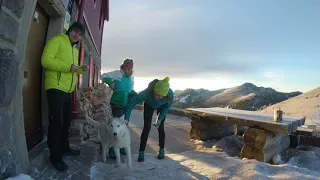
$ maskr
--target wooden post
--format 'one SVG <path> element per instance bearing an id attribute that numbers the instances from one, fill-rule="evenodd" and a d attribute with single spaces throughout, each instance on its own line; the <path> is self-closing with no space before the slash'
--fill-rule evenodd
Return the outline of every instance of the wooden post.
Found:
<path id="1" fill-rule="evenodd" d="M 276 110 L 274 110 L 274 122 L 282 122 L 283 116 L 283 111 L 280 110 L 280 108 Z"/>
<path id="2" fill-rule="evenodd" d="M 264 130 L 255 128 L 249 128 L 245 131 L 244 136 L 244 142 L 245 144 L 241 151 L 240 157 L 243 158 L 255 159 L 262 162 L 268 162 L 271 160 L 273 156 L 279 153 L 288 148 L 290 144 L 290 140 L 289 135 L 282 133 L 277 133 Z"/>
<path id="3" fill-rule="evenodd" d="M 199 120 L 200 122 L 200 117 L 194 116 L 192 116 L 191 119 L 191 127 L 190 132 L 189 136 L 190 134 L 190 139 L 200 139 L 200 125 Z"/>

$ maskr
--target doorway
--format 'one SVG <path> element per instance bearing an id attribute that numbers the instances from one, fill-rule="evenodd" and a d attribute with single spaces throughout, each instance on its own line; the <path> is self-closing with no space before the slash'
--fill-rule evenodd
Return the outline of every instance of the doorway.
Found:
<path id="1" fill-rule="evenodd" d="M 35 8 L 28 36 L 25 59 L 24 60 L 24 70 L 23 93 L 22 91 L 23 98 L 24 120 L 25 133 L 27 144 L 28 151 L 42 141 L 43 137 L 42 119 L 41 112 L 41 101 L 42 75 L 41 57 L 42 53 L 46 40 L 46 36 L 49 23 L 49 17 L 41 7 L 38 3 Z"/>

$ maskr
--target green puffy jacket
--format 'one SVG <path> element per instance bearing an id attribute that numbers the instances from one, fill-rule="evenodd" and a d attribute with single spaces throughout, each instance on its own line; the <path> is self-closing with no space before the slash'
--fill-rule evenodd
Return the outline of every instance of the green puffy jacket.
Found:
<path id="1" fill-rule="evenodd" d="M 73 92 L 76 86 L 77 80 L 77 76 L 84 71 L 79 71 L 76 73 L 71 73 L 70 70 L 72 64 L 78 66 L 78 51 L 75 44 L 73 46 L 71 43 L 68 35 L 64 34 L 59 34 L 48 41 L 45 46 L 43 52 L 41 61 L 42 65 L 45 69 L 45 90 L 52 89 L 57 89 L 69 93 Z"/>

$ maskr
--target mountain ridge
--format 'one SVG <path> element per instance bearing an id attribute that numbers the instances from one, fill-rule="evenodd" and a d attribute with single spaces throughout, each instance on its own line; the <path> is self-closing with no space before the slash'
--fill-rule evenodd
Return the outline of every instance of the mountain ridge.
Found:
<path id="1" fill-rule="evenodd" d="M 306 118 L 306 123 L 304 124 L 316 125 L 320 126 L 320 87 L 319 87 L 299 95 L 278 103 L 264 108 L 259 111 L 267 113 L 273 113 L 274 109 L 276 109 L 280 108 L 286 115 L 290 115 L 305 116 Z"/>
<path id="2" fill-rule="evenodd" d="M 286 93 L 277 91 L 272 88 L 268 87 L 259 87 L 251 83 L 247 82 L 244 84 L 230 88 L 220 89 L 212 91 L 201 88 L 199 89 L 193 89 L 189 88 L 184 90 L 178 90 L 174 91 L 175 97 L 173 107 L 180 108 L 197 107 L 201 108 L 214 107 L 225 107 L 229 106 L 230 108 L 246 110 L 251 110 L 255 111 L 265 107 L 288 99 L 296 96 L 302 94 L 302 92 L 297 91 Z"/>

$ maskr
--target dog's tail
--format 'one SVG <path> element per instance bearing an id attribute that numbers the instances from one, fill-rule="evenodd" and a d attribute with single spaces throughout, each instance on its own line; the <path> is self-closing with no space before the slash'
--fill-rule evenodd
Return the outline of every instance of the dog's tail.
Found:
<path id="1" fill-rule="evenodd" d="M 102 126 L 102 123 L 99 122 L 94 120 L 87 115 L 85 117 L 88 123 L 92 125 L 93 125 L 93 127 L 98 129 L 98 128 Z"/>

